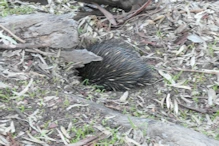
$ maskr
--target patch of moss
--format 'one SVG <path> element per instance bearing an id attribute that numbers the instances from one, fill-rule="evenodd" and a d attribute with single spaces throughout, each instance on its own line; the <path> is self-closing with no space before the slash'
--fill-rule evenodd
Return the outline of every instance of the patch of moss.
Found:
<path id="1" fill-rule="evenodd" d="M 24 5 L 18 6 L 14 6 L 12 9 L 7 2 L 8 1 L 2 1 L 4 2 L 0 2 L 0 16 L 6 17 L 7 16 L 14 14 L 18 15 L 23 14 L 29 14 L 34 12 L 35 10 L 32 8 L 28 6 L 22 6 Z"/>

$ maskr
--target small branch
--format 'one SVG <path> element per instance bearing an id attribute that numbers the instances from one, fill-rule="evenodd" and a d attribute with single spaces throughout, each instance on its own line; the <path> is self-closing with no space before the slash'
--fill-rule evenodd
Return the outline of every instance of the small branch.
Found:
<path id="1" fill-rule="evenodd" d="M 198 70 L 184 69 L 177 69 L 173 68 L 173 70 L 179 71 L 192 72 L 199 73 L 212 74 L 218 75 L 219 73 L 219 71 L 213 70 L 204 70 L 200 71 Z"/>
<path id="2" fill-rule="evenodd" d="M 191 107 L 178 103 L 179 105 L 190 110 L 191 110 L 201 113 L 206 114 L 208 112 L 206 110 L 200 109 L 195 108 Z"/>
<path id="3" fill-rule="evenodd" d="M 115 26 L 117 26 L 116 20 L 114 18 L 112 14 L 105 9 L 98 5 L 99 4 L 94 3 L 94 4 L 105 16 L 109 21 L 109 22 Z"/>
<path id="4" fill-rule="evenodd" d="M 150 4 L 151 0 L 148 0 L 147 2 L 138 9 L 133 13 L 127 16 L 128 17 L 124 19 L 126 20 L 123 21 L 125 21 L 133 17 L 141 12 Z"/>
<path id="5" fill-rule="evenodd" d="M 200 113 L 207 114 L 212 114 L 217 112 L 217 110 L 211 108 L 211 110 L 205 109 L 199 109 L 192 107 L 191 107 L 178 103 L 179 105 L 190 110 L 192 110 Z"/>
<path id="6" fill-rule="evenodd" d="M 57 55 L 55 53 L 45 52 L 42 51 L 38 49 L 25 49 L 26 52 L 37 53 L 41 54 L 45 56 L 51 56 L 55 57 Z"/>
<path id="7" fill-rule="evenodd" d="M 175 44 L 180 45 L 184 44 L 187 40 L 188 34 L 188 32 L 185 32 L 182 37 L 176 40 L 175 43 Z"/>
<path id="8" fill-rule="evenodd" d="M 9 49 L 7 50 L 14 49 L 12 50 L 21 49 L 30 49 L 35 48 L 46 47 L 50 45 L 44 44 L 37 45 L 30 43 L 32 44 L 28 43 L 25 43 L 27 44 L 19 44 L 11 46 L 7 45 L 0 45 L 0 50 L 3 49 Z"/>
<path id="9" fill-rule="evenodd" d="M 10 31 L 10 30 L 6 28 L 0 24 L 0 27 L 4 30 L 6 31 L 17 40 L 21 42 L 21 43 L 25 43 L 25 40 L 23 40 Z"/>

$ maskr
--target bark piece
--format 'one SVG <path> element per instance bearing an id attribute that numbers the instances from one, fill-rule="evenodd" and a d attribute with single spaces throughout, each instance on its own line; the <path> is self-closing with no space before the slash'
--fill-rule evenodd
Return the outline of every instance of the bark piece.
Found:
<path id="1" fill-rule="evenodd" d="M 86 64 L 89 63 L 93 61 L 102 61 L 102 57 L 99 56 L 91 52 L 86 50 L 87 49 L 80 49 L 82 50 L 74 49 L 76 50 L 68 51 L 61 51 L 61 52 L 60 56 L 63 57 L 66 62 L 72 62 L 77 63 L 77 67 L 83 67 L 85 63 Z"/>

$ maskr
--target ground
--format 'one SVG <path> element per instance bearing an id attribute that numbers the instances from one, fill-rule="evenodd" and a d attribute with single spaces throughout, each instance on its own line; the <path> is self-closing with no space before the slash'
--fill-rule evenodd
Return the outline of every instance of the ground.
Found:
<path id="1" fill-rule="evenodd" d="M 126 92 L 104 92 L 100 90 L 96 90 L 93 86 L 83 86 L 76 76 L 71 76 L 76 72 L 72 71 L 67 71 L 69 66 L 65 64 L 60 63 L 59 59 L 47 57 L 40 54 L 37 55 L 24 50 L 0 50 L 0 108 L 2 112 L 0 114 L 0 144 L 5 145 L 12 145 L 16 146 L 25 144 L 28 145 L 60 145 L 80 142 L 82 143 L 77 145 L 95 145 L 133 145 L 137 143 L 147 145 L 159 143 L 159 141 L 153 140 L 136 130 L 125 129 L 120 125 L 114 125 L 107 122 L 108 117 L 93 109 L 89 105 L 72 100 L 71 96 L 77 96 L 98 103 L 121 113 L 138 117 L 171 122 L 197 131 L 217 140 L 219 139 L 219 100 L 218 91 L 219 81 L 218 77 L 219 23 L 219 3 L 214 1 L 197 1 L 193 2 L 189 1 L 180 1 L 168 3 L 164 0 L 158 9 L 153 9 L 140 14 L 130 19 L 125 23 L 117 28 L 104 28 L 106 21 L 101 21 L 95 17 L 82 18 L 79 22 L 80 38 L 108 39 L 113 36 L 115 38 L 121 38 L 130 44 L 140 53 L 147 64 L 154 68 L 154 81 L 144 88 L 133 90 Z M 4 16 L 14 14 L 31 13 L 42 10 L 47 12 L 59 14 L 68 12 L 70 7 L 74 13 L 75 8 L 68 2 L 63 2 L 50 6 L 42 6 L 28 3 L 14 4 L 6 1 L 0 5 L 3 10 L 0 15 Z M 45 60 L 48 69 L 41 70 L 35 67 L 34 63 L 38 63 Z M 5 43 L 4 38 L 0 36 L 0 42 Z M 55 50 L 49 49 L 41 51 L 51 52 Z M 84 22 L 90 22 L 89 26 Z"/>

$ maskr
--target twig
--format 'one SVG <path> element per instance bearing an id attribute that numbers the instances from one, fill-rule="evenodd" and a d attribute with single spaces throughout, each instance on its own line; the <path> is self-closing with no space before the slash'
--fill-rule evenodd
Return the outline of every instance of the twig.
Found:
<path id="1" fill-rule="evenodd" d="M 143 13 L 145 14 L 140 14 L 134 17 L 132 17 L 132 18 L 127 20 L 126 23 L 130 22 L 131 21 L 137 17 L 137 18 L 140 17 L 144 16 L 145 18 L 148 17 L 152 16 L 152 15 L 157 13 L 163 10 L 168 6 L 166 4 L 163 8 L 156 10 L 148 14 Z M 123 24 L 118 28 L 120 29 L 125 26 L 125 22 L 124 24 Z"/>
<path id="2" fill-rule="evenodd" d="M 211 108 L 209 109 L 211 110 L 207 110 L 210 108 L 207 109 L 199 109 L 192 107 L 191 107 L 178 103 L 179 105 L 190 110 L 191 110 L 205 114 L 207 113 L 208 114 L 212 114 L 217 112 L 217 110 Z"/>
<path id="3" fill-rule="evenodd" d="M 204 9 L 194 9 L 189 11 L 192 13 L 198 13 L 204 11 Z M 187 11 L 178 11 L 182 14 L 183 13 L 187 13 Z"/>
<path id="4" fill-rule="evenodd" d="M 76 146 L 79 145 L 77 146 L 82 145 L 88 145 L 86 146 L 91 145 L 93 145 L 96 141 L 100 140 L 100 137 L 101 139 L 104 135 L 105 134 L 101 133 L 99 134 L 98 134 L 95 136 L 88 137 L 81 140 L 80 141 L 73 144 L 68 144 L 65 146 Z"/>
<path id="5" fill-rule="evenodd" d="M 205 70 L 201 71 L 197 70 L 185 69 L 177 69 L 173 68 L 173 70 L 180 71 L 192 72 L 199 73 L 212 74 L 218 75 L 219 73 L 219 71 L 213 70 Z"/>
<path id="6" fill-rule="evenodd" d="M 57 55 L 55 53 L 45 52 L 42 51 L 38 49 L 25 49 L 26 52 L 37 53 L 41 54 L 45 56 L 50 56 L 48 57 L 52 56 L 54 57 Z"/>
<path id="7" fill-rule="evenodd" d="M 138 9 L 135 11 L 133 11 L 135 12 L 127 16 L 128 17 L 124 19 L 123 22 L 133 17 L 141 12 L 150 4 L 151 0 L 148 0 L 147 2 Z"/>
<path id="8" fill-rule="evenodd" d="M 109 22 L 115 26 L 117 26 L 116 20 L 115 19 L 112 14 L 105 9 L 98 5 L 99 4 L 94 3 L 94 4 L 105 16 L 109 21 Z"/>
<path id="9" fill-rule="evenodd" d="M 19 116 L 23 119 L 25 119 L 27 117 L 17 108 L 16 107 L 12 101 L 11 105 L 15 112 L 18 113 Z"/>
<path id="10" fill-rule="evenodd" d="M 9 34 L 22 43 L 25 43 L 25 40 L 23 40 L 17 36 L 8 29 L 3 26 L 0 24 L 0 27 L 9 33 Z"/>
<path id="11" fill-rule="evenodd" d="M 175 44 L 180 45 L 184 44 L 187 40 L 188 34 L 188 32 L 185 32 L 182 37 L 181 37 L 174 42 Z"/>
<path id="12" fill-rule="evenodd" d="M 191 110 L 205 114 L 207 113 L 207 110 L 199 109 L 192 107 L 191 107 L 178 103 L 179 105 L 190 110 Z"/>
<path id="13" fill-rule="evenodd" d="M 36 44 L 38 45 L 30 43 L 26 43 L 24 44 L 19 44 L 11 46 L 7 45 L 0 45 L 0 50 L 3 49 L 14 49 L 12 50 L 21 49 L 25 49 L 30 48 L 28 49 L 37 48 L 50 46 L 47 44 Z"/>

